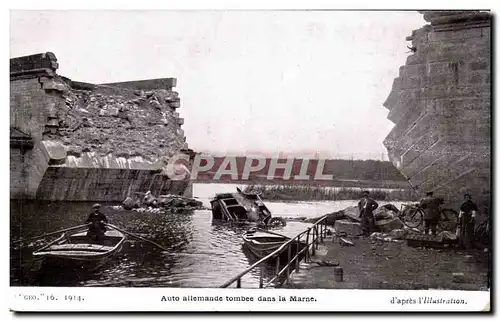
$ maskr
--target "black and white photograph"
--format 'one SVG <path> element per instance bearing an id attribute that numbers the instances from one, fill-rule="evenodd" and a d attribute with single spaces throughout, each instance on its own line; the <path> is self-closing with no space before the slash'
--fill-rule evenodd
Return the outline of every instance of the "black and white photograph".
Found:
<path id="1" fill-rule="evenodd" d="M 492 12 L 485 10 L 26 10 L 10 10 L 10 290 L 14 298 L 11 308 L 16 311 L 52 310 L 71 304 L 71 309 L 91 310 L 94 292 L 108 298 L 112 292 L 150 290 L 160 307 L 141 307 L 139 294 L 134 309 L 182 309 L 182 302 L 218 310 L 268 311 L 290 309 L 332 311 L 359 310 L 410 311 L 490 311 L 490 290 L 492 286 L 492 98 Z M 333 302 L 317 290 L 340 290 L 347 303 Z M 371 290 L 392 291 L 384 297 Z M 351 290 L 364 290 L 365 300 Z"/>

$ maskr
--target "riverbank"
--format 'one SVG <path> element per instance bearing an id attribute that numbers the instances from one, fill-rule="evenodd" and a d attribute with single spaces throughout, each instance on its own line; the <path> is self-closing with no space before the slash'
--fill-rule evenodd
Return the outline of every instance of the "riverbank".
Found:
<path id="1" fill-rule="evenodd" d="M 256 192 L 261 193 L 261 197 L 265 200 L 282 201 L 319 201 L 332 200 L 330 201 L 360 199 L 363 188 L 348 188 L 342 187 L 338 188 L 306 186 L 288 185 L 278 185 L 274 186 L 264 185 L 249 185 L 244 188 L 244 192 Z M 369 189 L 370 193 L 370 197 L 378 201 L 415 201 L 417 197 L 414 192 L 408 189 Z"/>
<path id="2" fill-rule="evenodd" d="M 313 262 L 330 261 L 337 262 L 338 266 L 343 268 L 343 282 L 336 282 L 334 276 L 334 266 L 324 266 L 314 263 L 301 263 L 299 271 L 295 271 L 291 274 L 289 283 L 282 285 L 286 288 L 307 289 L 386 289 L 409 290 L 432 289 L 488 291 L 488 282 L 489 254 L 479 250 L 458 250 L 453 248 L 439 249 L 409 247 L 404 241 L 399 243 L 378 241 L 367 238 L 351 239 L 355 246 L 342 246 L 337 239 L 330 237 L 320 247 L 315 257 L 311 258 Z"/>

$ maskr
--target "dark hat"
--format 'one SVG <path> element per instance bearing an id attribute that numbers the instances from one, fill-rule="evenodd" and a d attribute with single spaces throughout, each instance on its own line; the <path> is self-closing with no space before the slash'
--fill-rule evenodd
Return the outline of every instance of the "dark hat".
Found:
<path id="1" fill-rule="evenodd" d="M 430 191 L 426 193 L 427 196 L 431 196 L 434 194 L 432 193 L 434 192 Z"/>
<path id="2" fill-rule="evenodd" d="M 363 194 L 369 195 L 371 193 L 367 190 L 363 191 Z"/>
<path id="3" fill-rule="evenodd" d="M 92 207 L 92 209 L 97 209 L 101 208 L 101 205 L 99 204 L 94 204 Z"/>

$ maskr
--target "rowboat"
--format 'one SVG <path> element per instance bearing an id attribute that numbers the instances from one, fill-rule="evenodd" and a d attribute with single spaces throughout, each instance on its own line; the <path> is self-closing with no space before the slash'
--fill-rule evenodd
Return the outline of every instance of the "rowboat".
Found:
<path id="1" fill-rule="evenodd" d="M 92 271 L 97 269 L 102 266 L 112 257 L 122 250 L 125 239 L 125 235 L 119 231 L 112 229 L 106 231 L 102 239 L 98 242 L 91 239 L 87 235 L 87 231 L 72 233 L 63 233 L 59 238 L 52 242 L 33 252 L 34 259 L 47 266 L 62 268 L 77 268 Z"/>
<path id="2" fill-rule="evenodd" d="M 245 247 L 254 255 L 259 259 L 269 255 L 278 249 L 292 238 L 280 234 L 259 229 L 252 229 L 245 232 L 242 236 Z M 290 249 L 290 253 L 292 257 L 299 251 L 305 247 L 304 243 L 291 242 L 289 245 Z M 288 257 L 288 246 L 279 253 L 280 259 Z M 277 259 L 276 255 L 273 259 Z"/>

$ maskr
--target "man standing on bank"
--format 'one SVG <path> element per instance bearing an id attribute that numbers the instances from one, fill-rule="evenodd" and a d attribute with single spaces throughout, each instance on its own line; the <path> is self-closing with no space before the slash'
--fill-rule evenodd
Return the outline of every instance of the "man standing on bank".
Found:
<path id="1" fill-rule="evenodd" d="M 368 236 L 375 231 L 375 225 L 373 211 L 378 207 L 378 203 L 369 197 L 369 191 L 363 191 L 363 198 L 359 201 L 358 206 L 360 214 L 361 222 L 361 226 L 363 231 L 363 235 Z"/>
<path id="2" fill-rule="evenodd" d="M 458 237 L 459 239 L 459 245 L 464 248 L 470 248 L 473 244 L 473 236 L 474 232 L 475 220 L 477 210 L 477 206 L 471 199 L 471 194 L 465 194 L 464 196 L 465 202 L 461 205 L 460 210 L 458 222 L 459 233 Z"/>
<path id="3" fill-rule="evenodd" d="M 433 192 L 427 192 L 425 197 L 420 201 L 420 205 L 424 212 L 424 235 L 429 234 L 429 230 L 431 231 L 432 235 L 436 236 L 437 232 L 437 224 L 439 220 L 439 207 L 443 200 L 439 198 L 435 198 Z"/>

